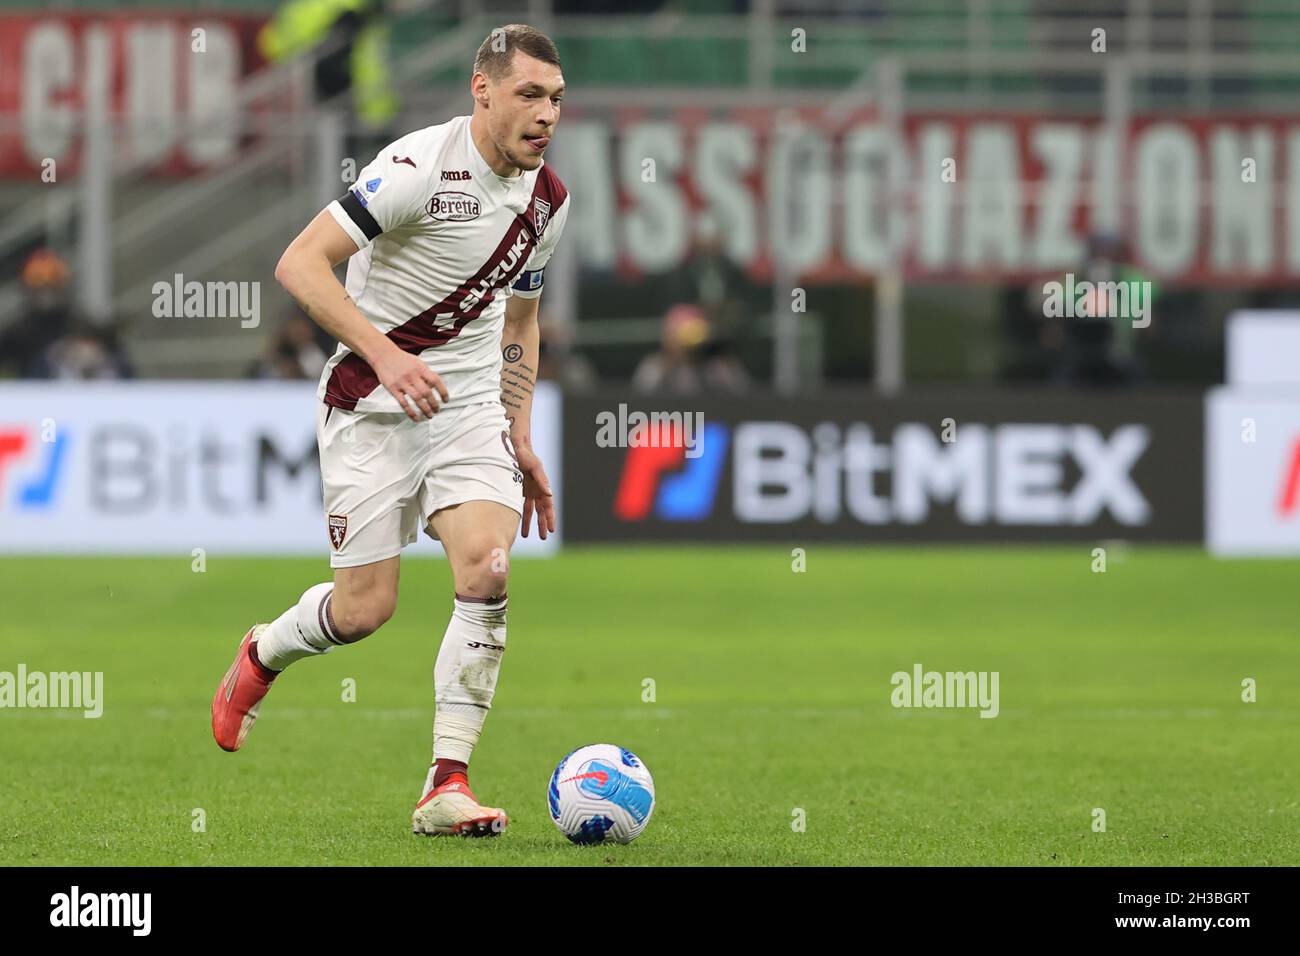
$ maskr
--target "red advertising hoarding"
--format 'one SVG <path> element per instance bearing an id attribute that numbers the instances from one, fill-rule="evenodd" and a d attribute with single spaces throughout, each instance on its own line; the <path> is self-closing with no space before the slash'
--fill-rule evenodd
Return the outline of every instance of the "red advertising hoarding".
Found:
<path id="1" fill-rule="evenodd" d="M 582 187 L 575 194 L 575 240 L 588 264 L 649 274 L 672 268 L 689 253 L 700 217 L 717 222 L 730 255 L 757 276 L 769 275 L 775 257 L 803 281 L 858 279 L 880 274 L 894 258 L 912 280 L 1033 279 L 1082 266 L 1092 236 L 1105 235 L 1117 240 L 1131 264 L 1168 284 L 1277 285 L 1300 280 L 1300 118 L 1285 116 L 1136 117 L 1117 135 L 1099 119 L 1014 114 L 911 114 L 895 130 L 863 112 L 834 126 L 813 109 L 778 118 L 772 111 L 683 112 L 654 118 L 637 112 L 614 120 L 579 117 L 564 130 L 563 176 Z"/>
<path id="2" fill-rule="evenodd" d="M 121 14 L 0 15 L 0 175 L 16 178 L 37 177 L 52 160 L 60 175 L 76 173 L 83 139 L 76 115 L 101 96 L 120 133 L 115 142 L 118 162 L 144 162 L 160 172 L 181 173 L 213 166 L 236 156 L 247 131 L 236 102 L 242 80 L 263 64 L 256 48 L 256 33 L 266 18 L 261 16 L 175 12 L 136 12 Z"/>

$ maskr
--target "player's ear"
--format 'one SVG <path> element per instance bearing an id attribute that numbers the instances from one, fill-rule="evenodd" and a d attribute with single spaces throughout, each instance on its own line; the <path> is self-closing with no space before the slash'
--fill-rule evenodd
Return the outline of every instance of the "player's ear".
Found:
<path id="1" fill-rule="evenodd" d="M 486 109 L 489 107 L 488 82 L 487 77 L 482 73 L 476 73 L 472 76 L 471 83 L 471 89 L 472 95 L 476 102 Z"/>

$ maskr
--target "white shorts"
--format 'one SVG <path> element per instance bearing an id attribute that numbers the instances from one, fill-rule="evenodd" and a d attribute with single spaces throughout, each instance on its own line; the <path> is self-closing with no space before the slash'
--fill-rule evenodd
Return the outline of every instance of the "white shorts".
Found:
<path id="1" fill-rule="evenodd" d="M 432 419 L 415 422 L 402 413 L 359 413 L 321 404 L 318 412 L 317 431 L 325 515 L 331 550 L 331 568 L 355 567 L 391 558 L 417 539 L 421 528 L 434 538 L 428 519 L 437 511 L 469 500 L 493 500 L 523 515 L 522 475 L 518 469 L 503 407 L 496 401 L 440 410 Z"/>

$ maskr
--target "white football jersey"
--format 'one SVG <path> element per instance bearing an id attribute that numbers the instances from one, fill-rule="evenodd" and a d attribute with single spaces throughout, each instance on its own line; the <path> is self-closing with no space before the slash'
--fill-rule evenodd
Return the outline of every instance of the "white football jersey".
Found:
<path id="1" fill-rule="evenodd" d="M 443 379 L 450 393 L 449 407 L 499 399 L 505 300 L 512 295 L 540 296 L 544 268 L 561 234 L 569 207 L 567 189 L 546 165 L 509 179 L 496 176 L 472 142 L 468 115 L 405 135 L 387 147 L 360 173 L 349 192 L 326 208 L 360 248 L 348 261 L 346 290 L 365 317 L 404 351 L 419 355 Z M 323 371 L 317 395 L 331 406 L 365 412 L 402 412 L 363 358 L 341 344 Z"/>

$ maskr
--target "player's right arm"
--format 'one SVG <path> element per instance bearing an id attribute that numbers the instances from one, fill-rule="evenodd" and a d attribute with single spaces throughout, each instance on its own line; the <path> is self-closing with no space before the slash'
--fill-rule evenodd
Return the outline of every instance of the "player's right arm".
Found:
<path id="1" fill-rule="evenodd" d="M 289 245 L 276 268 L 275 277 L 316 323 L 363 359 L 406 414 L 414 420 L 431 417 L 450 396 L 444 382 L 421 358 L 402 350 L 366 320 L 332 270 L 381 233 L 397 227 L 423 211 L 420 202 L 427 180 L 397 160 L 390 147 L 363 171 L 360 181 L 364 182 L 370 198 L 364 200 L 351 190 L 342 202 L 331 203 Z"/>

